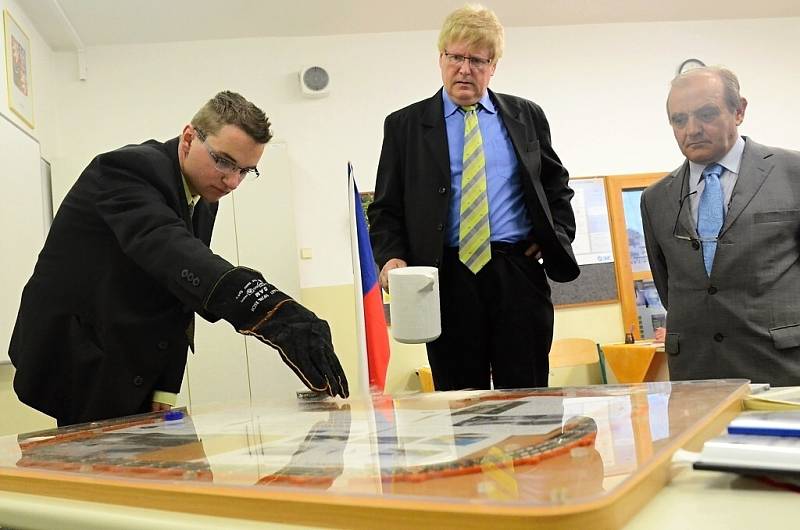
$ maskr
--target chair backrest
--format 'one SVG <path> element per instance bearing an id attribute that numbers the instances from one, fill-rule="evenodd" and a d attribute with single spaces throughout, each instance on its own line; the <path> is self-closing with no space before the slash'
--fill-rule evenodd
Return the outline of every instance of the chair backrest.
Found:
<path id="1" fill-rule="evenodd" d="M 420 392 L 434 392 L 435 390 L 431 369 L 429 366 L 424 366 L 417 369 L 416 372 L 419 378 L 420 388 Z"/>
<path id="2" fill-rule="evenodd" d="M 593 340 L 585 338 L 566 338 L 554 341 L 549 354 L 550 374 L 549 386 L 573 386 L 606 383 L 604 364 L 598 350 L 598 346 Z"/>
<path id="3" fill-rule="evenodd" d="M 549 355 L 549 360 L 551 368 L 555 368 L 567 366 L 575 366 L 595 363 L 599 363 L 599 358 L 597 345 L 593 340 L 585 338 L 567 338 L 565 339 L 559 339 L 553 342 Z"/>

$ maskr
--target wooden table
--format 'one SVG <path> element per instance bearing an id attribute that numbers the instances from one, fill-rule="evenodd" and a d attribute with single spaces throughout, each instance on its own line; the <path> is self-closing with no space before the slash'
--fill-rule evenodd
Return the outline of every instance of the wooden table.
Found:
<path id="1" fill-rule="evenodd" d="M 680 447 L 698 450 L 703 440 L 715 435 L 738 413 L 749 388 L 744 379 L 508 391 L 443 392 L 308 402 L 290 401 L 210 408 L 175 419 L 162 413 L 0 439 L 0 494 L 54 498 L 53 504 L 85 503 L 170 514 L 230 520 L 228 527 L 270 524 L 389 530 L 397 528 L 620 528 L 671 480 L 671 455 Z M 0 523 L 37 528 L 34 518 L 54 515 L 46 510 L 5 518 L 3 510 L 15 510 L 13 502 L 0 503 Z M 89 526 L 90 511 L 75 510 L 62 517 L 87 518 L 84 528 L 125 527 L 112 519 Z"/>
<path id="2" fill-rule="evenodd" d="M 638 341 L 633 344 L 616 343 L 604 344 L 600 346 L 604 356 L 606 365 L 611 369 L 618 382 L 622 384 L 660 381 L 668 381 L 669 377 L 666 354 L 663 343 L 657 343 L 650 341 Z"/>

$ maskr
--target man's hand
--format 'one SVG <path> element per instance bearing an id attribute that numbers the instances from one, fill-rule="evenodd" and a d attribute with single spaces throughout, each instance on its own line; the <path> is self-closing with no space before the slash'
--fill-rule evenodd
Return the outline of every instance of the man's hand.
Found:
<path id="1" fill-rule="evenodd" d="M 525 250 L 524 255 L 527 257 L 533 257 L 534 260 L 540 260 L 542 255 L 540 247 L 538 243 L 533 243 Z"/>
<path id="2" fill-rule="evenodd" d="M 389 292 L 388 277 L 389 271 L 396 268 L 400 268 L 407 267 L 407 263 L 403 260 L 399 258 L 393 258 L 388 260 L 382 269 L 379 276 L 379 280 L 382 288 L 388 293 Z"/>
<path id="3" fill-rule="evenodd" d="M 169 411 L 172 407 L 172 406 L 168 404 L 155 401 L 151 401 L 151 412 L 156 412 Z"/>
<path id="4" fill-rule="evenodd" d="M 332 397 L 338 395 L 345 398 L 349 396 L 347 379 L 333 349 L 329 326 L 326 322 L 269 283 L 256 271 L 238 266 L 222 276 L 209 296 L 205 306 L 209 313 L 223 318 L 232 324 L 239 333 L 256 337 L 262 342 L 278 350 L 282 359 L 309 389 L 328 393 Z"/>

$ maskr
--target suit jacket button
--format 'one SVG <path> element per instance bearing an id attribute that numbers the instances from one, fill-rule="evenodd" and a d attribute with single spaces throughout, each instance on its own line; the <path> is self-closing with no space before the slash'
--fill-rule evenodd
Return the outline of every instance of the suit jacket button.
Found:
<path id="1" fill-rule="evenodd" d="M 442 231 L 444 227 L 445 226 L 441 223 L 439 223 L 438 225 L 437 223 L 436 230 L 438 231 Z"/>
<path id="2" fill-rule="evenodd" d="M 713 337 L 716 342 L 721 342 L 725 339 L 724 338 L 723 334 L 719 333 L 716 333 Z"/>
<path id="3" fill-rule="evenodd" d="M 438 193 L 443 195 L 446 194 L 447 190 L 448 189 L 444 186 L 443 186 L 438 189 Z"/>
<path id="4" fill-rule="evenodd" d="M 183 269 L 181 272 L 181 276 L 182 278 L 186 278 L 188 274 L 188 270 L 187 269 Z"/>
<path id="5" fill-rule="evenodd" d="M 707 290 L 708 294 L 713 295 L 717 293 L 718 291 L 718 289 L 714 286 L 710 286 Z"/>
<path id="6" fill-rule="evenodd" d="M 143 377 L 139 376 L 135 376 L 133 380 L 133 384 L 138 387 L 142 386 L 144 382 L 144 381 Z"/>
<path id="7" fill-rule="evenodd" d="M 691 244 L 693 249 L 695 250 L 699 250 L 700 246 L 700 242 L 696 240 L 692 240 Z"/>
<path id="8" fill-rule="evenodd" d="M 159 343 L 158 341 L 157 348 L 160 350 L 166 350 L 169 344 L 167 341 L 160 341 Z"/>
<path id="9" fill-rule="evenodd" d="M 437 259 L 435 260 L 434 261 L 434 266 L 437 267 L 440 265 L 440 261 L 441 260 Z"/>

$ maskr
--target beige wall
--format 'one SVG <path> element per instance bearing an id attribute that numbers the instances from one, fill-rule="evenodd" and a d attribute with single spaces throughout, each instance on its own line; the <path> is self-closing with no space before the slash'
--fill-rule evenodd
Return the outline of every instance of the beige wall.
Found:
<path id="1" fill-rule="evenodd" d="M 0 412 L 0 435 L 34 431 L 54 427 L 56 421 L 19 402 L 13 390 L 12 384 L 14 371 L 13 366 L 9 364 L 0 364 Z"/>
<path id="2" fill-rule="evenodd" d="M 88 80 L 78 81 L 75 53 L 58 53 L 53 82 L 58 88 L 57 139 L 52 168 L 63 194 L 93 155 L 103 150 L 150 138 L 174 137 L 200 104 L 219 89 L 238 90 L 263 106 L 272 121 L 278 139 L 286 142 L 294 186 L 298 246 L 313 249 L 313 258 L 299 262 L 301 288 L 352 284 L 348 221 L 347 160 L 353 161 L 360 190 L 373 190 L 385 115 L 435 92 L 441 85 L 434 31 L 295 38 L 262 38 L 87 48 Z M 800 141 L 794 124 L 800 119 L 800 74 L 796 50 L 800 49 L 800 18 L 507 28 L 506 51 L 490 84 L 494 90 L 528 97 L 541 105 L 550 122 L 554 147 L 573 176 L 584 176 L 667 171 L 682 161 L 667 121 L 664 107 L 669 81 L 678 65 L 688 56 L 730 66 L 741 76 L 743 93 L 751 102 L 741 131 L 764 143 L 799 149 Z M 309 64 L 321 64 L 331 72 L 331 95 L 310 100 L 299 94 L 298 71 Z M 215 66 L 223 65 L 224 77 Z M 262 167 L 266 179 L 270 168 Z"/>
<path id="3" fill-rule="evenodd" d="M 624 332 L 621 311 L 621 307 L 619 303 L 595 305 L 556 309 L 554 328 L 554 339 L 567 338 L 589 338 L 598 343 L 618 342 L 624 340 Z"/>

